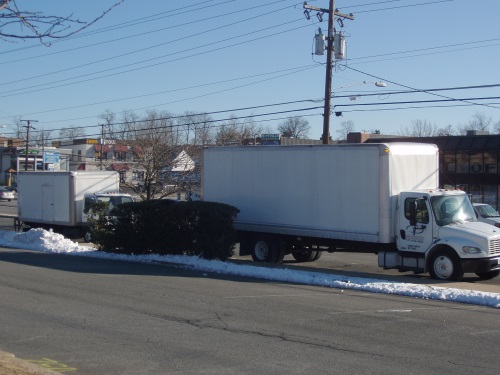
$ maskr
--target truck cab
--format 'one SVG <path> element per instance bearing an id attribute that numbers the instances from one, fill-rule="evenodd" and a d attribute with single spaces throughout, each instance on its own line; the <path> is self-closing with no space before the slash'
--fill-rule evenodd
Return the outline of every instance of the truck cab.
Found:
<path id="1" fill-rule="evenodd" d="M 477 221 L 471 202 L 465 192 L 436 189 L 400 193 L 397 208 L 396 238 L 397 254 L 386 252 L 379 253 L 379 265 L 385 268 L 396 268 L 402 271 L 412 270 L 417 273 L 429 272 L 433 278 L 444 280 L 460 280 L 465 272 L 472 272 L 485 279 L 496 277 L 500 274 L 500 229 Z"/>
<path id="2" fill-rule="evenodd" d="M 107 204 L 110 211 L 117 206 L 123 203 L 128 203 L 133 202 L 133 198 L 129 194 L 109 193 L 96 193 L 92 194 L 86 194 L 84 198 L 83 211 L 83 221 L 86 221 L 86 215 L 89 211 L 92 204 L 98 202 L 103 202 Z"/>
<path id="3" fill-rule="evenodd" d="M 134 201 L 132 197 L 128 194 L 110 193 L 95 193 L 91 194 L 85 194 L 83 201 L 81 215 L 81 220 L 84 225 L 83 236 L 85 242 L 92 242 L 92 236 L 88 220 L 88 214 L 90 213 L 92 205 L 97 202 L 102 202 L 106 203 L 108 208 L 107 210 L 108 214 L 116 207 L 121 204 L 125 203 L 129 203 Z"/>

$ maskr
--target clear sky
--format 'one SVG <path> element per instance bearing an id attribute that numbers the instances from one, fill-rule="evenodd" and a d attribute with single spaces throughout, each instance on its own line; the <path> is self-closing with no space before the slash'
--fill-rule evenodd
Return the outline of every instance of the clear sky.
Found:
<path id="1" fill-rule="evenodd" d="M 273 129 L 288 116 L 303 116 L 311 124 L 310 138 L 320 139 L 322 131 L 326 56 L 313 56 L 313 37 L 319 26 L 326 34 L 327 16 L 321 24 L 313 11 L 309 21 L 304 16 L 303 2 L 295 0 L 188 0 L 176 1 L 154 0 L 126 1 L 94 25 L 75 37 L 56 41 L 48 48 L 35 41 L 0 42 L 0 125 L 12 126 L 15 118 L 37 120 L 35 128 L 48 130 L 82 126 L 87 128 L 86 136 L 98 136 L 99 114 L 109 109 L 118 115 L 125 110 L 132 110 L 140 116 L 153 109 L 179 115 L 186 111 L 211 113 L 214 119 L 226 119 L 232 114 L 238 117 L 251 116 L 265 127 Z M 356 131 L 377 129 L 386 134 L 396 134 L 416 120 L 425 120 L 440 127 L 465 125 L 478 112 L 498 123 L 500 118 L 500 87 L 472 89 L 468 87 L 499 84 L 500 32 L 498 25 L 500 2 L 496 0 L 352 0 L 337 0 L 334 5 L 343 13 L 353 13 L 356 19 L 335 23 L 337 31 L 344 31 L 347 38 L 347 58 L 336 63 L 332 84 L 334 111 L 342 112 L 342 117 L 332 116 L 331 133 L 335 139 L 339 123 L 351 120 Z M 92 20 L 117 0 L 17 0 L 18 7 L 54 15 L 73 15 L 83 20 Z M 329 0 L 309 0 L 309 5 L 328 9 Z M 368 93 L 381 93 L 351 100 L 347 97 Z M 387 87 L 377 88 L 373 81 L 386 81 Z M 416 90 L 445 89 L 451 90 L 420 93 Z M 413 91 L 405 94 L 387 94 L 387 92 Z M 9 135 L 9 129 L 1 129 L 4 135 Z M 470 99 L 465 102 L 449 99 Z M 418 104 L 414 101 L 433 101 Z"/>

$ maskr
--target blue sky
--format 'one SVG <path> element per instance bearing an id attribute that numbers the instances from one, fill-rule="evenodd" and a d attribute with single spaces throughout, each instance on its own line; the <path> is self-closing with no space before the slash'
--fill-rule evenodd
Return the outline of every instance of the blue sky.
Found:
<path id="1" fill-rule="evenodd" d="M 148 108 L 179 115 L 186 111 L 212 113 L 213 118 L 223 120 L 231 114 L 240 117 L 251 116 L 270 131 L 288 116 L 302 115 L 311 125 L 310 137 L 317 139 L 321 136 L 326 56 L 313 56 L 313 37 L 319 26 L 326 34 L 327 20 L 319 23 L 314 11 L 309 22 L 304 16 L 303 1 L 281 0 L 185 0 L 181 1 L 147 0 L 139 3 L 127 0 L 96 24 L 75 37 L 55 42 L 48 48 L 35 41 L 0 42 L 0 62 L 2 69 L 0 80 L 0 124 L 10 126 L 16 117 L 38 121 L 35 128 L 49 130 L 73 127 L 87 127 L 87 136 L 97 136 L 100 114 L 109 109 L 118 114 L 127 109 L 142 116 Z M 336 0 L 335 5 L 342 13 L 354 13 L 355 21 L 345 20 L 343 29 L 336 22 L 336 28 L 345 32 L 347 43 L 347 58 L 335 65 L 332 84 L 334 110 L 342 113 L 342 117 L 332 116 L 331 133 L 334 139 L 340 122 L 351 120 L 356 131 L 377 129 L 386 134 L 396 134 L 416 120 L 425 120 L 440 127 L 465 125 L 478 112 L 496 122 L 500 120 L 500 91 L 499 87 L 442 91 L 434 92 L 442 96 L 416 92 L 422 90 L 491 85 L 499 83 L 500 32 L 497 24 L 500 2 L 493 0 L 466 1 L 462 0 L 354 0 Z M 60 15 L 73 15 L 83 20 L 91 20 L 116 1 L 110 0 L 54 0 L 50 1 L 18 0 L 18 7 Z M 414 103 L 389 103 L 447 99 L 476 98 L 467 102 Z M 310 0 L 309 5 L 327 9 L 329 0 Z M 385 88 L 377 88 L 371 82 L 382 80 L 388 84 Z M 346 97 L 367 94 L 380 93 L 351 100 Z M 395 91 L 415 91 L 408 94 L 387 94 Z"/>

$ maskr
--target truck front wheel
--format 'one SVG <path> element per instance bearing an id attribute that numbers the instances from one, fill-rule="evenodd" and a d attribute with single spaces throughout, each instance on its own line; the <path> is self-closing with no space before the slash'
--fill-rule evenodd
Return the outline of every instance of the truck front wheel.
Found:
<path id="1" fill-rule="evenodd" d="M 267 238 L 257 239 L 252 242 L 252 256 L 253 260 L 259 262 L 276 263 L 280 263 L 283 261 L 285 250 L 284 252 L 284 247 L 279 240 L 269 237 L 265 237 Z"/>
<path id="2" fill-rule="evenodd" d="M 463 277 L 464 272 L 462 270 L 458 256 L 451 250 L 446 249 L 436 251 L 431 257 L 430 262 L 430 267 L 429 272 L 432 278 L 440 280 L 453 281 L 460 281 Z"/>
<path id="3" fill-rule="evenodd" d="M 91 232 L 90 228 L 85 228 L 83 234 L 83 238 L 86 243 L 90 243 L 92 239 L 91 236 Z"/>

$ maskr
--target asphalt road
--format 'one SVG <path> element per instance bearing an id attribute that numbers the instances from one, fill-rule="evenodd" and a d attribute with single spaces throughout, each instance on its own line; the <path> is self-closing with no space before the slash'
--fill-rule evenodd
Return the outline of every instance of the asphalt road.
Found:
<path id="1" fill-rule="evenodd" d="M 497 374 L 500 363 L 500 310 L 490 308 L 410 298 L 272 282 L 200 272 L 163 265 L 148 265 L 0 248 L 0 350 L 13 353 L 19 358 L 43 362 L 64 373 L 83 374 L 282 374 L 402 374 Z"/>
<path id="2" fill-rule="evenodd" d="M 491 280 L 481 280 L 474 274 L 465 274 L 464 281 L 450 283 L 442 282 L 431 279 L 428 274 L 424 274 L 416 275 L 411 272 L 407 272 L 401 273 L 396 270 L 384 270 L 378 266 L 377 254 L 347 253 L 324 253 L 318 261 L 306 263 L 297 263 L 292 256 L 285 257 L 283 267 L 316 270 L 320 269 L 323 272 L 332 272 L 349 276 L 355 276 L 373 278 L 378 278 L 395 281 L 432 285 L 447 286 L 455 288 L 478 290 L 488 292 L 500 293 L 500 276 Z M 10 202 L 0 201 L 0 230 L 13 230 L 13 219 L 4 217 L 1 215 L 9 215 L 13 216 L 17 215 L 17 201 Z M 253 262 L 249 256 L 244 257 L 235 256 L 234 259 L 246 262 Z"/>

